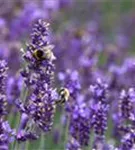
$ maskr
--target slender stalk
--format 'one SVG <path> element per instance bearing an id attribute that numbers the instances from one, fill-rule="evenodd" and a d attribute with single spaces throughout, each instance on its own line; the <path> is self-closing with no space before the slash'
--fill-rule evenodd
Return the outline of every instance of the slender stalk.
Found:
<path id="1" fill-rule="evenodd" d="M 23 87 L 20 98 L 21 98 L 22 101 L 25 102 L 27 98 L 29 92 L 27 87 L 23 86 Z M 27 146 L 26 142 L 24 142 L 21 144 L 18 143 L 18 142 L 15 141 L 14 147 L 15 145 L 14 149 L 18 150 L 25 150 L 26 148 L 26 144 Z M 19 127 L 20 117 L 22 116 L 17 115 L 16 123 L 17 121 L 16 126 L 16 127 L 19 131 Z M 15 144 L 17 143 L 19 144 Z M 18 149 L 16 149 L 16 148 L 17 148 Z"/>
<path id="2" fill-rule="evenodd" d="M 45 149 L 45 143 L 44 145 L 45 141 L 44 133 L 41 133 L 40 146 L 39 150 L 40 149 L 42 149 L 40 150 Z"/>
<path id="3" fill-rule="evenodd" d="M 64 148 L 65 150 L 65 146 L 68 140 L 69 127 L 70 123 L 70 116 L 68 114 L 67 120 L 67 124 L 65 130 L 65 135 Z"/>
<path id="4" fill-rule="evenodd" d="M 27 141 L 25 143 L 24 149 L 21 150 L 29 150 L 29 143 L 31 142 Z"/>
<path id="5" fill-rule="evenodd" d="M 93 131 L 91 131 L 91 137 L 89 143 L 89 147 L 88 145 L 87 150 L 92 150 L 93 147 L 94 137 L 95 136 Z"/>
<path id="6" fill-rule="evenodd" d="M 28 150 L 24 148 L 27 146 L 26 145 L 26 142 L 22 142 L 21 144 L 20 142 L 20 149 L 18 150 Z"/>

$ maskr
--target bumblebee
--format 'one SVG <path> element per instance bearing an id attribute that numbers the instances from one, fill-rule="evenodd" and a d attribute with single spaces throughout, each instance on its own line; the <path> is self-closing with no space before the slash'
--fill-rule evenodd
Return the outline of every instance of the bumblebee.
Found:
<path id="1" fill-rule="evenodd" d="M 35 49 L 33 53 L 33 57 L 38 61 L 49 60 L 54 60 L 55 58 L 55 56 L 54 56 L 52 51 L 53 47 L 53 45 L 48 45 L 50 46 L 46 46 L 43 50 L 37 49 Z"/>
<path id="2" fill-rule="evenodd" d="M 59 99 L 55 102 L 58 104 L 63 104 L 68 101 L 68 100 L 70 96 L 69 90 L 66 88 L 61 88 L 58 93 L 59 97 Z"/>

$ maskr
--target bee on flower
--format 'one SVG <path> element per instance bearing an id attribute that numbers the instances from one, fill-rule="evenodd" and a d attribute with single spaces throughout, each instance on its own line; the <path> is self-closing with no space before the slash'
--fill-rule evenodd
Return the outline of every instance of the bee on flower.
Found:
<path id="1" fill-rule="evenodd" d="M 61 90 L 58 91 L 58 101 L 57 99 L 56 104 L 63 104 L 69 100 L 70 94 L 69 90 L 66 88 L 63 87 L 59 89 Z"/>

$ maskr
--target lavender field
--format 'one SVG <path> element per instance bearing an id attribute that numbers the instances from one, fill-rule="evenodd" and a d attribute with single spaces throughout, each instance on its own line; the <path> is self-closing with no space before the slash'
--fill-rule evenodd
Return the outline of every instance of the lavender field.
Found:
<path id="1" fill-rule="evenodd" d="M 0 0 L 0 150 L 135 150 L 135 0 Z"/>

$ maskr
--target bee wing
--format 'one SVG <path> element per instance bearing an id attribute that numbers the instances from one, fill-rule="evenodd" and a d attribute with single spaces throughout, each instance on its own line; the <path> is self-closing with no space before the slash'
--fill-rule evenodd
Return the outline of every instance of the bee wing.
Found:
<path id="1" fill-rule="evenodd" d="M 46 46 L 43 48 L 44 51 L 51 50 L 54 48 L 54 45 L 50 44 Z"/>

